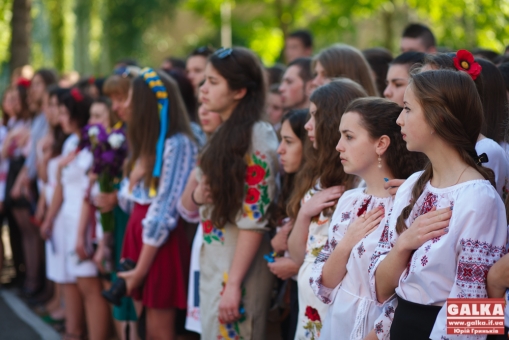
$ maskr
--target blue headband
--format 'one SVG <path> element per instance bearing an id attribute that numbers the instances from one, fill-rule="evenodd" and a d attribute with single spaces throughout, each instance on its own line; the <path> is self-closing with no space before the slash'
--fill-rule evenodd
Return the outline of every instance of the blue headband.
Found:
<path id="1" fill-rule="evenodd" d="M 159 178 L 161 174 L 163 159 L 164 145 L 169 125 L 168 113 L 169 105 L 168 93 L 160 78 L 154 70 L 150 68 L 146 68 L 142 70 L 141 75 L 156 96 L 158 103 L 160 122 L 160 128 L 159 135 L 156 147 L 156 157 L 152 175 L 155 178 Z M 155 187 L 151 187 L 148 195 L 152 197 L 156 195 L 156 191 Z"/>

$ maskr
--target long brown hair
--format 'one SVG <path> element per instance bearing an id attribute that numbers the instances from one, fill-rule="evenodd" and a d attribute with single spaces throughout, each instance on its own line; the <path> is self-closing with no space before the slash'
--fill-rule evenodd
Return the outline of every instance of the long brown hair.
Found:
<path id="1" fill-rule="evenodd" d="M 361 85 L 370 96 L 379 96 L 378 92 L 376 88 L 375 82 L 369 65 L 362 53 L 357 49 L 351 46 L 343 44 L 336 44 L 321 51 L 313 58 L 312 67 L 314 69 L 317 61 L 321 64 L 325 70 L 326 76 L 329 78 L 345 77 L 353 80 Z"/>
<path id="2" fill-rule="evenodd" d="M 400 179 L 406 179 L 412 174 L 423 169 L 427 158 L 421 153 L 408 151 L 406 144 L 402 137 L 401 129 L 396 122 L 401 112 L 401 107 L 397 104 L 386 99 L 376 97 L 358 98 L 350 103 L 344 112 L 355 112 L 361 117 L 360 124 L 366 129 L 371 139 L 377 139 L 385 135 L 390 138 L 390 143 L 383 156 L 386 164 L 394 177 Z"/>
<path id="3" fill-rule="evenodd" d="M 505 89 L 504 81 L 501 73 L 497 67 L 489 61 L 479 58 L 474 59 L 481 65 L 482 69 L 481 73 L 474 81 L 483 106 L 484 120 L 481 132 L 483 135 L 499 143 L 508 139 L 507 133 L 509 114 L 508 102 Z M 440 69 L 450 69 L 459 72 L 456 68 L 454 64 L 453 58 L 455 54 L 437 54 L 435 55 L 427 55 L 424 64 L 428 64 Z"/>
<path id="4" fill-rule="evenodd" d="M 439 137 L 445 141 L 456 150 L 464 162 L 478 171 L 484 178 L 489 180 L 493 183 L 494 176 L 492 171 L 477 164 L 477 155 L 475 147 L 483 121 L 483 107 L 475 85 L 470 76 L 463 72 L 447 70 L 437 70 L 416 74 L 411 76 L 410 86 L 422 108 L 426 121 Z M 397 221 L 396 230 L 399 235 L 407 229 L 405 221 L 409 216 L 416 202 L 421 195 L 427 182 L 433 177 L 433 171 L 432 164 L 428 161 L 423 172 L 413 187 L 410 204 L 403 209 Z"/>
<path id="5" fill-rule="evenodd" d="M 270 219 L 269 221 L 271 226 L 280 226 L 283 219 L 287 217 L 287 210 L 286 208 L 294 188 L 296 173 L 286 173 L 283 175 L 281 189 L 276 203 L 272 204 L 270 209 Z M 305 125 L 308 119 L 309 109 L 292 109 L 282 117 L 281 125 L 287 120 L 293 132 L 298 138 L 302 144 L 302 149 L 304 153 L 306 145 L 310 143 L 305 129 Z M 303 155 L 299 170 L 301 169 L 305 163 L 305 158 Z"/>
<path id="6" fill-rule="evenodd" d="M 237 90 L 245 88 L 247 91 L 244 97 L 238 102 L 231 115 L 212 136 L 201 158 L 200 165 L 204 174 L 208 177 L 211 195 L 214 203 L 211 213 L 211 222 L 218 227 L 222 227 L 227 223 L 235 223 L 238 213 L 241 209 L 244 195 L 244 181 L 247 167 L 245 157 L 251 144 L 252 130 L 255 123 L 261 120 L 264 111 L 266 91 L 265 86 L 264 72 L 261 63 L 254 53 L 245 48 L 235 47 L 230 54 L 225 56 L 220 53 L 211 55 L 208 61 L 219 74 L 226 79 L 230 90 Z"/>
<path id="7" fill-rule="evenodd" d="M 143 181 L 148 188 L 152 179 L 152 171 L 155 160 L 156 148 L 160 127 L 159 109 L 156 96 L 145 81 L 141 75 L 132 80 L 131 114 L 127 130 L 128 134 L 129 149 L 131 154 L 127 166 L 127 173 L 129 173 L 137 160 L 143 157 L 146 161 L 147 170 Z M 194 139 L 189 120 L 179 89 L 175 81 L 163 72 L 157 70 L 156 73 L 160 78 L 164 85 L 168 94 L 169 105 L 167 114 L 168 116 L 169 127 L 166 136 L 168 138 L 178 133 L 182 133 L 188 136 L 192 141 Z"/>
<path id="8" fill-rule="evenodd" d="M 352 100 L 367 96 L 365 91 L 358 83 L 346 78 L 335 80 L 316 89 L 310 97 L 310 101 L 316 105 L 317 109 L 315 115 L 315 137 L 317 148 L 310 146 L 306 147 L 305 153 L 306 163 L 296 176 L 295 187 L 288 205 L 288 216 L 293 219 L 297 217 L 301 200 L 309 189 L 315 186 L 318 179 L 322 188 L 327 188 L 336 185 L 344 185 L 347 190 L 353 187 L 354 177 L 345 173 L 338 154 L 335 148 L 340 137 L 339 128 L 340 121 L 345 109 Z"/>

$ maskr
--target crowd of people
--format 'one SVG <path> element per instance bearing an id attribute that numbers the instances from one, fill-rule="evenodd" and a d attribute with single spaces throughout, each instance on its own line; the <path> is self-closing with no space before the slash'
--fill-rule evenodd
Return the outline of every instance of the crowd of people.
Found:
<path id="1" fill-rule="evenodd" d="M 482 49 L 453 51 L 439 50 L 429 27 L 413 23 L 403 31 L 398 57 L 381 47 L 361 51 L 349 45 L 335 44 L 314 54 L 312 34 L 302 29 L 287 36 L 283 56 L 287 66 L 264 67 L 254 52 L 242 47 L 226 48 L 198 47 L 184 60 L 172 57 L 164 60 L 160 69 L 142 68 L 133 60 L 120 60 L 106 79 L 84 78 L 71 85 L 48 69 L 37 70 L 29 79 L 17 71 L 2 98 L 3 124 L 0 128 L 0 209 L 8 228 L 15 272 L 12 283 L 48 322 L 64 323 L 63 339 L 111 339 L 113 323 L 117 339 L 287 339 L 485 339 L 487 335 L 447 335 L 445 301 L 449 298 L 504 297 L 509 283 L 509 256 L 506 249 L 508 226 L 505 202 L 509 191 L 509 57 Z M 103 292 L 108 291 L 120 299 L 112 306 Z M 0 242 L 0 270 L 5 246 Z M 504 335 L 488 335 L 488 339 L 508 338 Z"/>

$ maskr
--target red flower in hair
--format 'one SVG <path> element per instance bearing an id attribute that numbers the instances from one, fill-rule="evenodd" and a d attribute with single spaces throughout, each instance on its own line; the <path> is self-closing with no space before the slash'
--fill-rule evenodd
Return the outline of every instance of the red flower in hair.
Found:
<path id="1" fill-rule="evenodd" d="M 73 98 L 76 102 L 81 102 L 84 98 L 82 94 L 77 88 L 72 88 L 74 89 L 71 89 L 70 93 Z"/>
<path id="2" fill-rule="evenodd" d="M 95 82 L 95 78 L 91 76 L 90 78 L 89 76 L 88 83 L 88 84 L 93 85 Z"/>
<path id="3" fill-rule="evenodd" d="M 467 72 L 471 77 L 474 81 L 478 77 L 482 69 L 481 65 L 474 61 L 474 57 L 469 51 L 465 50 L 460 50 L 456 53 L 456 57 L 453 58 L 454 64 L 457 69 L 461 71 Z"/>
<path id="4" fill-rule="evenodd" d="M 18 79 L 16 84 L 18 85 L 16 86 L 20 86 L 26 88 L 30 87 L 31 83 L 30 80 L 29 80 L 25 78 L 22 77 Z"/>

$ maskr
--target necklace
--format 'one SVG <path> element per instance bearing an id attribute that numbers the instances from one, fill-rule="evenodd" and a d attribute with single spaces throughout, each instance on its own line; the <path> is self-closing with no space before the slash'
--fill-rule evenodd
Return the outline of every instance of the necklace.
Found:
<path id="1" fill-rule="evenodd" d="M 461 177 L 468 168 L 470 166 L 467 166 L 462 172 L 458 178 L 458 179 L 454 185 L 458 184 Z"/>

